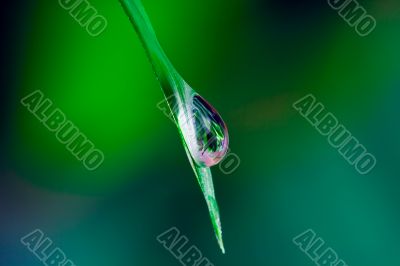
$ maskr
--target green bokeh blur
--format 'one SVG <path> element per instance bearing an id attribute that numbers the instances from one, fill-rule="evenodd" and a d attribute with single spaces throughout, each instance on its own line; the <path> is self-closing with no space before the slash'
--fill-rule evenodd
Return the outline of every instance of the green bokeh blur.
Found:
<path id="1" fill-rule="evenodd" d="M 31 5 L 24 22 L 23 43 L 14 44 L 20 48 L 15 87 L 10 87 L 8 125 L 4 140 L 3 199 L 4 207 L 0 208 L 4 222 L 1 231 L 8 232 L 1 243 L 13 252 L 0 256 L 11 265 L 40 265 L 38 259 L 19 243 L 19 238 L 36 228 L 42 229 L 78 265 L 181 265 L 157 240 L 156 236 L 174 225 L 215 265 L 242 265 L 305 266 L 315 264 L 292 243 L 292 238 L 311 227 L 350 266 L 400 265 L 399 222 L 398 163 L 400 147 L 398 118 L 400 43 L 400 3 L 388 0 L 363 2 L 364 8 L 377 19 L 377 28 L 368 37 L 360 37 L 324 0 L 299 3 L 294 1 L 218 0 L 192 1 L 175 0 L 167 1 L 143 0 L 144 5 L 167 55 L 184 78 L 219 111 L 229 128 L 231 150 L 240 157 L 241 164 L 233 174 L 225 175 L 217 166 L 212 170 L 221 216 L 227 254 L 221 255 L 215 240 L 206 205 L 185 154 L 175 127 L 156 106 L 164 98 L 146 55 L 133 28 L 118 1 L 89 1 L 108 22 L 106 30 L 99 37 L 92 37 L 55 1 L 43 0 Z M 369 175 L 361 175 L 303 118 L 292 107 L 293 102 L 312 92 L 353 134 L 377 159 L 377 166 Z M 105 155 L 104 165 L 90 173 L 20 102 L 21 98 L 39 88 Z"/>

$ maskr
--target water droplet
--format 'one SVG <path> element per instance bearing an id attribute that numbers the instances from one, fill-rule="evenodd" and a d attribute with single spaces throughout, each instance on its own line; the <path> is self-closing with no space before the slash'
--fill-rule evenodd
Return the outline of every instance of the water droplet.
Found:
<path id="1" fill-rule="evenodd" d="M 202 97 L 196 93 L 192 96 L 192 100 L 188 106 L 187 104 L 183 113 L 186 114 L 184 119 L 178 119 L 183 135 L 193 159 L 199 166 L 210 167 L 219 163 L 223 159 L 227 152 L 229 143 L 228 131 L 226 125 L 216 110 Z"/>

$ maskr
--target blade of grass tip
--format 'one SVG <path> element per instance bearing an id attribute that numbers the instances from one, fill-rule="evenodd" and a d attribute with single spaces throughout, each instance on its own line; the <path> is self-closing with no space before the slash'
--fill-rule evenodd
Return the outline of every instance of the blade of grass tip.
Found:
<path id="1" fill-rule="evenodd" d="M 221 250 L 223 254 L 225 254 L 225 250 L 223 242 L 222 233 L 222 228 L 220 218 L 219 210 L 215 195 L 214 187 L 210 168 L 206 167 L 201 167 L 197 165 L 193 160 L 187 147 L 184 142 L 184 145 L 188 158 L 193 169 L 207 204 L 211 220 L 218 243 Z"/>
<path id="2" fill-rule="evenodd" d="M 210 168 L 196 167 L 196 175 L 201 185 L 204 196 L 206 200 L 214 230 L 217 240 L 223 254 L 225 254 L 225 250 L 222 237 L 222 229 L 218 205 L 216 200 Z"/>

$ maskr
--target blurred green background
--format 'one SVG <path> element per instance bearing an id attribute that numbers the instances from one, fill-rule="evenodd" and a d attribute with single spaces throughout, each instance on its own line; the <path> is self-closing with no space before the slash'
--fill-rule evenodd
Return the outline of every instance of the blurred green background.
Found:
<path id="1" fill-rule="evenodd" d="M 393 0 L 359 1 L 377 21 L 377 28 L 368 37 L 361 37 L 324 1 L 280 1 L 244 0 L 166 1 L 142 0 L 161 43 L 170 59 L 184 78 L 219 111 L 228 126 L 231 150 L 241 158 L 241 164 L 233 174 L 225 175 L 216 167 L 212 170 L 221 214 L 226 254 L 221 254 L 214 236 L 207 208 L 174 126 L 156 106 L 163 96 L 146 55 L 133 28 L 118 1 L 89 0 L 92 5 L 109 21 L 106 30 L 98 37 L 91 37 L 55 0 L 29 1 L 6 10 L 10 34 L 5 39 L 10 60 L 4 69 L 6 83 L 2 88 L 1 176 L 0 191 L 0 265 L 43 265 L 20 242 L 21 237 L 39 227 L 77 265 L 181 265 L 155 238 L 174 225 L 215 265 L 243 265 L 306 266 L 315 264 L 292 243 L 292 239 L 310 227 L 351 266 L 400 265 L 398 188 L 400 147 L 398 115 L 400 55 L 400 2 Z M 313 93 L 353 134 L 377 159 L 377 166 L 370 174 L 362 176 L 340 156 L 315 129 L 292 108 L 292 103 L 308 93 Z M 87 171 L 20 102 L 21 98 L 39 88 L 105 154 L 104 164 L 94 172 Z"/>

